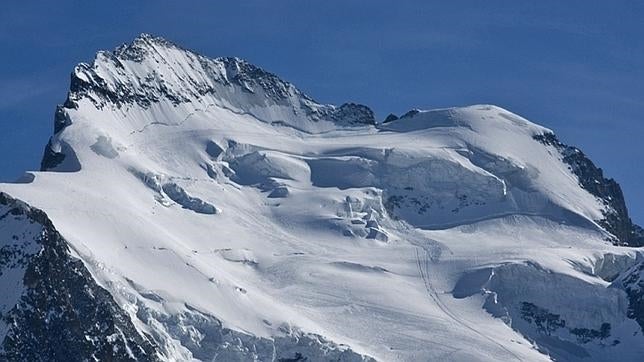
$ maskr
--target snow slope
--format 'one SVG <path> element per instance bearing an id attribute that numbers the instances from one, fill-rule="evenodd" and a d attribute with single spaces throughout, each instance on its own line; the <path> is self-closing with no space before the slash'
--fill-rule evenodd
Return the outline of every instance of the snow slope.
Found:
<path id="1" fill-rule="evenodd" d="M 629 295 L 610 281 L 642 259 L 642 249 L 613 246 L 610 232 L 601 222 L 608 204 L 584 188 L 559 151 L 534 138 L 552 132 L 497 106 L 483 105 L 427 111 L 413 111 L 393 121 L 377 125 L 368 107 L 350 103 L 338 107 L 319 104 L 288 83 L 237 58 L 208 59 L 159 38 L 144 35 L 113 52 L 100 52 L 93 63 L 75 67 L 68 101 L 56 111 L 56 132 L 46 149 L 42 172 L 30 172 L 24 183 L 0 184 L 0 190 L 44 211 L 100 286 L 106 289 L 131 319 L 138 332 L 154 340 L 160 360 L 278 360 L 276 352 L 291 358 L 402 361 L 431 360 L 611 360 L 618 354 L 622 360 L 637 360 L 644 352 L 642 331 L 629 309 Z M 20 293 L 19 268 L 0 281 L 16 290 L 0 306 L 13 304 Z"/>

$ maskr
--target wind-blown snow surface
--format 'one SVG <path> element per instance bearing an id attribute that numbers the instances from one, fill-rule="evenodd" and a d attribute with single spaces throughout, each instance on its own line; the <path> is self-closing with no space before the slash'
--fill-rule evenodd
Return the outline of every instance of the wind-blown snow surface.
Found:
<path id="1" fill-rule="evenodd" d="M 351 104 L 340 107 L 319 105 L 289 84 L 236 58 L 207 59 L 156 38 L 144 36 L 114 53 L 99 53 L 94 64 L 76 67 L 71 94 L 49 148 L 58 160 L 49 164 L 50 172 L 32 172 L 32 182 L 0 185 L 1 190 L 46 212 L 73 251 L 130 316 L 139 331 L 154 338 L 161 359 L 217 359 L 207 337 L 216 328 L 228 328 L 242 335 L 291 342 L 305 336 L 323 336 L 330 349 L 350 350 L 382 361 L 453 360 L 612 360 L 637 360 L 644 352 L 644 339 L 638 323 L 628 316 L 629 299 L 623 289 L 610 286 L 611 279 L 641 259 L 641 249 L 612 246 L 599 224 L 605 205 L 581 186 L 556 149 L 535 141 L 534 136 L 551 132 L 499 107 L 485 105 L 430 111 L 413 111 L 395 121 L 376 126 L 367 107 Z"/>

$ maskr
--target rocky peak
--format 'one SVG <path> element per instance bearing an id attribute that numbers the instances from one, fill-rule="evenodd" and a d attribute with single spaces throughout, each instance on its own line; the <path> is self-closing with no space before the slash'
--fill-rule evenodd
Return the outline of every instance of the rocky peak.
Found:
<path id="1" fill-rule="evenodd" d="M 0 361 L 34 360 L 57 360 L 74 361 L 91 360 L 154 361 L 158 359 L 154 343 L 137 331 L 129 316 L 115 301 L 110 293 L 96 283 L 82 261 L 71 256 L 67 241 L 61 236 L 45 213 L 0 191 L 0 229 L 14 231 L 13 235 L 5 234 L 0 237 L 0 285 L 6 288 L 0 304 Z"/>
<path id="2" fill-rule="evenodd" d="M 208 58 L 159 37 L 143 34 L 130 43 L 119 46 L 113 51 L 99 51 L 92 64 L 82 63 L 76 66 L 71 76 L 71 87 L 64 108 L 77 108 L 78 102 L 84 99 L 90 100 L 99 110 L 108 107 L 125 108 L 136 105 L 145 109 L 158 102 L 167 101 L 175 105 L 203 100 L 209 103 L 216 103 L 248 113 L 265 122 L 284 124 L 308 131 L 314 131 L 321 126 L 306 127 L 305 123 L 325 121 L 344 126 L 360 124 L 375 124 L 372 111 L 366 106 L 349 103 L 336 107 L 317 103 L 290 83 L 265 70 L 237 57 Z M 261 111 L 271 107 L 272 111 Z M 275 108 L 282 109 L 275 113 Z"/>
<path id="3" fill-rule="evenodd" d="M 383 123 L 387 123 L 392 122 L 400 118 L 396 115 L 392 113 L 391 113 L 384 119 Z"/>
<path id="4" fill-rule="evenodd" d="M 621 187 L 614 179 L 604 177 L 603 170 L 595 165 L 581 150 L 576 147 L 567 145 L 558 140 L 554 133 L 546 132 L 532 137 L 545 145 L 553 147 L 561 154 L 562 161 L 569 165 L 569 169 L 578 177 L 580 186 L 602 201 L 605 206 L 604 213 L 604 219 L 596 221 L 609 232 L 615 236 L 613 242 L 621 245 L 636 246 L 644 246 L 644 231 L 630 219 Z"/>
<path id="5" fill-rule="evenodd" d="M 181 49 L 179 46 L 163 38 L 154 36 L 146 33 L 142 33 L 129 44 L 126 43 L 121 45 L 114 50 L 113 55 L 120 59 L 133 61 L 139 63 L 144 61 L 157 47 Z"/>
<path id="6" fill-rule="evenodd" d="M 336 123 L 346 125 L 375 125 L 376 123 L 374 112 L 370 108 L 360 104 L 352 103 L 345 103 L 331 112 L 331 117 Z"/>

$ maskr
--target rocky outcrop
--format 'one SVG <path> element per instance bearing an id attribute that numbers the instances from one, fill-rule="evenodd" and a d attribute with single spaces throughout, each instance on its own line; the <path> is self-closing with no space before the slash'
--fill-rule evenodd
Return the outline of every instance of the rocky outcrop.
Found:
<path id="1" fill-rule="evenodd" d="M 142 34 L 131 43 L 122 45 L 112 52 L 100 51 L 92 64 L 80 63 L 71 75 L 71 84 L 65 108 L 74 108 L 80 99 L 89 99 L 99 109 L 108 106 L 122 107 L 136 104 L 144 109 L 161 100 L 168 100 L 175 105 L 188 102 L 209 95 L 213 95 L 263 120 L 263 113 L 253 108 L 277 106 L 291 109 L 291 115 L 308 118 L 312 122 L 326 120 L 340 125 L 375 124 L 373 112 L 366 106 L 347 102 L 339 107 L 319 104 L 290 83 L 263 69 L 236 57 L 209 58 L 183 48 L 163 38 Z M 142 74 L 133 74 L 127 64 L 132 62 L 137 63 L 146 71 Z M 238 104 L 232 101 L 243 93 L 246 102 Z M 173 57 L 180 57 L 183 64 L 179 66 Z M 62 127 L 56 126 L 58 132 Z"/>
<path id="2" fill-rule="evenodd" d="M 554 147 L 561 155 L 562 161 L 569 165 L 569 170 L 578 177 L 580 186 L 602 201 L 605 206 L 603 219 L 596 221 L 616 238 L 612 240 L 615 244 L 630 246 L 644 246 L 644 230 L 630 220 L 622 191 L 620 186 L 613 178 L 605 178 L 602 169 L 597 167 L 580 149 L 561 143 L 553 132 L 534 135 L 534 139 L 548 146 Z"/>
<path id="3" fill-rule="evenodd" d="M 41 165 L 40 170 L 45 171 L 50 170 L 55 168 L 62 163 L 65 158 L 64 154 L 60 152 L 56 152 L 53 148 L 51 139 L 45 147 L 42 160 L 41 161 Z"/>
<path id="4" fill-rule="evenodd" d="M 394 114 L 390 114 L 384 119 L 383 123 L 389 123 L 394 121 L 400 118 Z"/>
<path id="5" fill-rule="evenodd" d="M 5 337 L 0 343 L 0 361 L 44 361 L 129 360 L 152 361 L 157 360 L 154 343 L 137 331 L 129 317 L 117 304 L 108 291 L 96 283 L 82 261 L 72 257 L 66 241 L 56 230 L 46 214 L 0 192 L 0 205 L 4 206 L 0 222 L 6 228 L 15 228 L 15 223 L 38 224 L 42 226 L 40 233 L 31 238 L 25 233 L 15 234 L 11 245 L 2 245 L 1 253 L 8 257 L 3 264 L 5 278 L 9 278 L 13 274 L 6 268 L 23 268 L 23 289 L 17 304 L 0 316 L 7 328 Z M 2 280 L 2 285 L 9 286 L 10 280 Z M 10 254 L 10 250 L 19 251 Z"/>
<path id="6" fill-rule="evenodd" d="M 627 293 L 629 301 L 628 317 L 636 320 L 640 326 L 643 334 L 644 332 L 644 262 L 640 262 L 623 273 L 616 281 L 612 283 L 612 286 L 622 289 Z"/>
<path id="7" fill-rule="evenodd" d="M 327 361 L 375 361 L 370 357 L 359 354 L 344 345 L 339 345 L 318 335 L 304 333 L 285 326 L 281 330 L 282 334 L 272 339 L 262 338 L 225 328 L 220 320 L 189 307 L 182 314 L 166 315 L 149 309 L 140 302 L 136 317 L 141 323 L 150 324 L 152 336 L 141 334 L 135 327 L 130 316 L 115 301 L 109 291 L 98 285 L 82 261 L 72 256 L 67 243 L 55 228 L 45 213 L 7 195 L 0 192 L 0 226 L 4 230 L 14 230 L 14 235 L 4 235 L 0 243 L 0 284 L 7 288 L 14 283 L 10 279 L 21 271 L 23 280 L 16 283 L 23 287 L 15 306 L 0 310 L 0 346 L 0 361 L 152 361 L 172 359 L 168 346 L 178 343 L 185 348 L 185 359 L 211 360 L 215 358 L 224 360 Z"/>
<path id="8" fill-rule="evenodd" d="M 113 51 L 100 51 L 91 64 L 79 63 L 71 74 L 70 87 L 65 103 L 57 107 L 54 122 L 54 134 L 45 149 L 41 167 L 42 171 L 76 171 L 76 167 L 67 167 L 63 170 L 59 167 L 65 159 L 74 158 L 58 141 L 57 136 L 68 126 L 72 124 L 68 111 L 78 109 L 81 100 L 87 100 L 100 110 L 108 108 L 126 109 L 132 106 L 148 109 L 154 104 L 164 101 L 175 106 L 205 99 L 209 102 L 219 103 L 237 113 L 249 114 L 260 120 L 280 126 L 292 127 L 305 132 L 316 132 L 331 127 L 318 125 L 322 123 L 345 127 L 376 125 L 374 113 L 369 107 L 354 103 L 346 103 L 338 107 L 331 105 L 320 104 L 288 82 L 284 81 L 274 74 L 236 57 L 209 58 L 183 48 L 163 38 L 142 34 L 131 43 L 122 45 Z"/>
<path id="9" fill-rule="evenodd" d="M 52 137 L 46 146 L 41 163 L 41 171 L 72 172 L 78 172 L 81 168 L 80 163 L 73 149 L 64 141 L 55 141 Z"/>
<path id="10" fill-rule="evenodd" d="M 334 110 L 331 114 L 331 119 L 338 124 L 351 126 L 364 125 L 375 125 L 376 123 L 373 111 L 368 107 L 360 104 L 352 103 L 345 103 Z"/>

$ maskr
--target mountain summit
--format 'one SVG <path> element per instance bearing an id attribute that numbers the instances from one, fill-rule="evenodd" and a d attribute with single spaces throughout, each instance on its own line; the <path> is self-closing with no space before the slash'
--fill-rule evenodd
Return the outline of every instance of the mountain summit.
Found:
<path id="1" fill-rule="evenodd" d="M 320 104 L 281 78 L 238 58 L 208 58 L 156 37 L 145 34 L 111 52 L 99 52 L 92 64 L 79 64 L 73 71 L 68 99 L 55 110 L 54 134 L 45 148 L 41 171 L 27 173 L 20 183 L 0 185 L 0 286 L 9 292 L 0 297 L 0 360 L 233 360 L 308 361 L 517 360 L 638 360 L 644 351 L 644 321 L 642 271 L 644 231 L 630 221 L 620 187 L 578 149 L 561 143 L 552 131 L 497 106 L 485 105 L 434 110 L 414 110 L 379 124 L 368 107 L 350 102 L 339 106 Z"/>
<path id="2" fill-rule="evenodd" d="M 319 104 L 291 84 L 264 70 L 238 58 L 219 58 L 211 59 L 182 48 L 164 39 L 143 34 L 130 44 L 122 45 L 112 52 L 99 52 L 91 65 L 79 64 L 73 72 L 68 104 L 71 105 L 82 99 L 90 100 L 98 109 L 107 106 L 126 107 L 134 105 L 145 109 L 160 101 L 164 101 L 176 106 L 198 101 L 209 102 L 238 113 L 247 113 L 264 122 L 274 122 L 307 131 L 326 130 L 338 125 L 375 124 L 373 112 L 367 107 L 350 103 L 338 107 Z"/>

